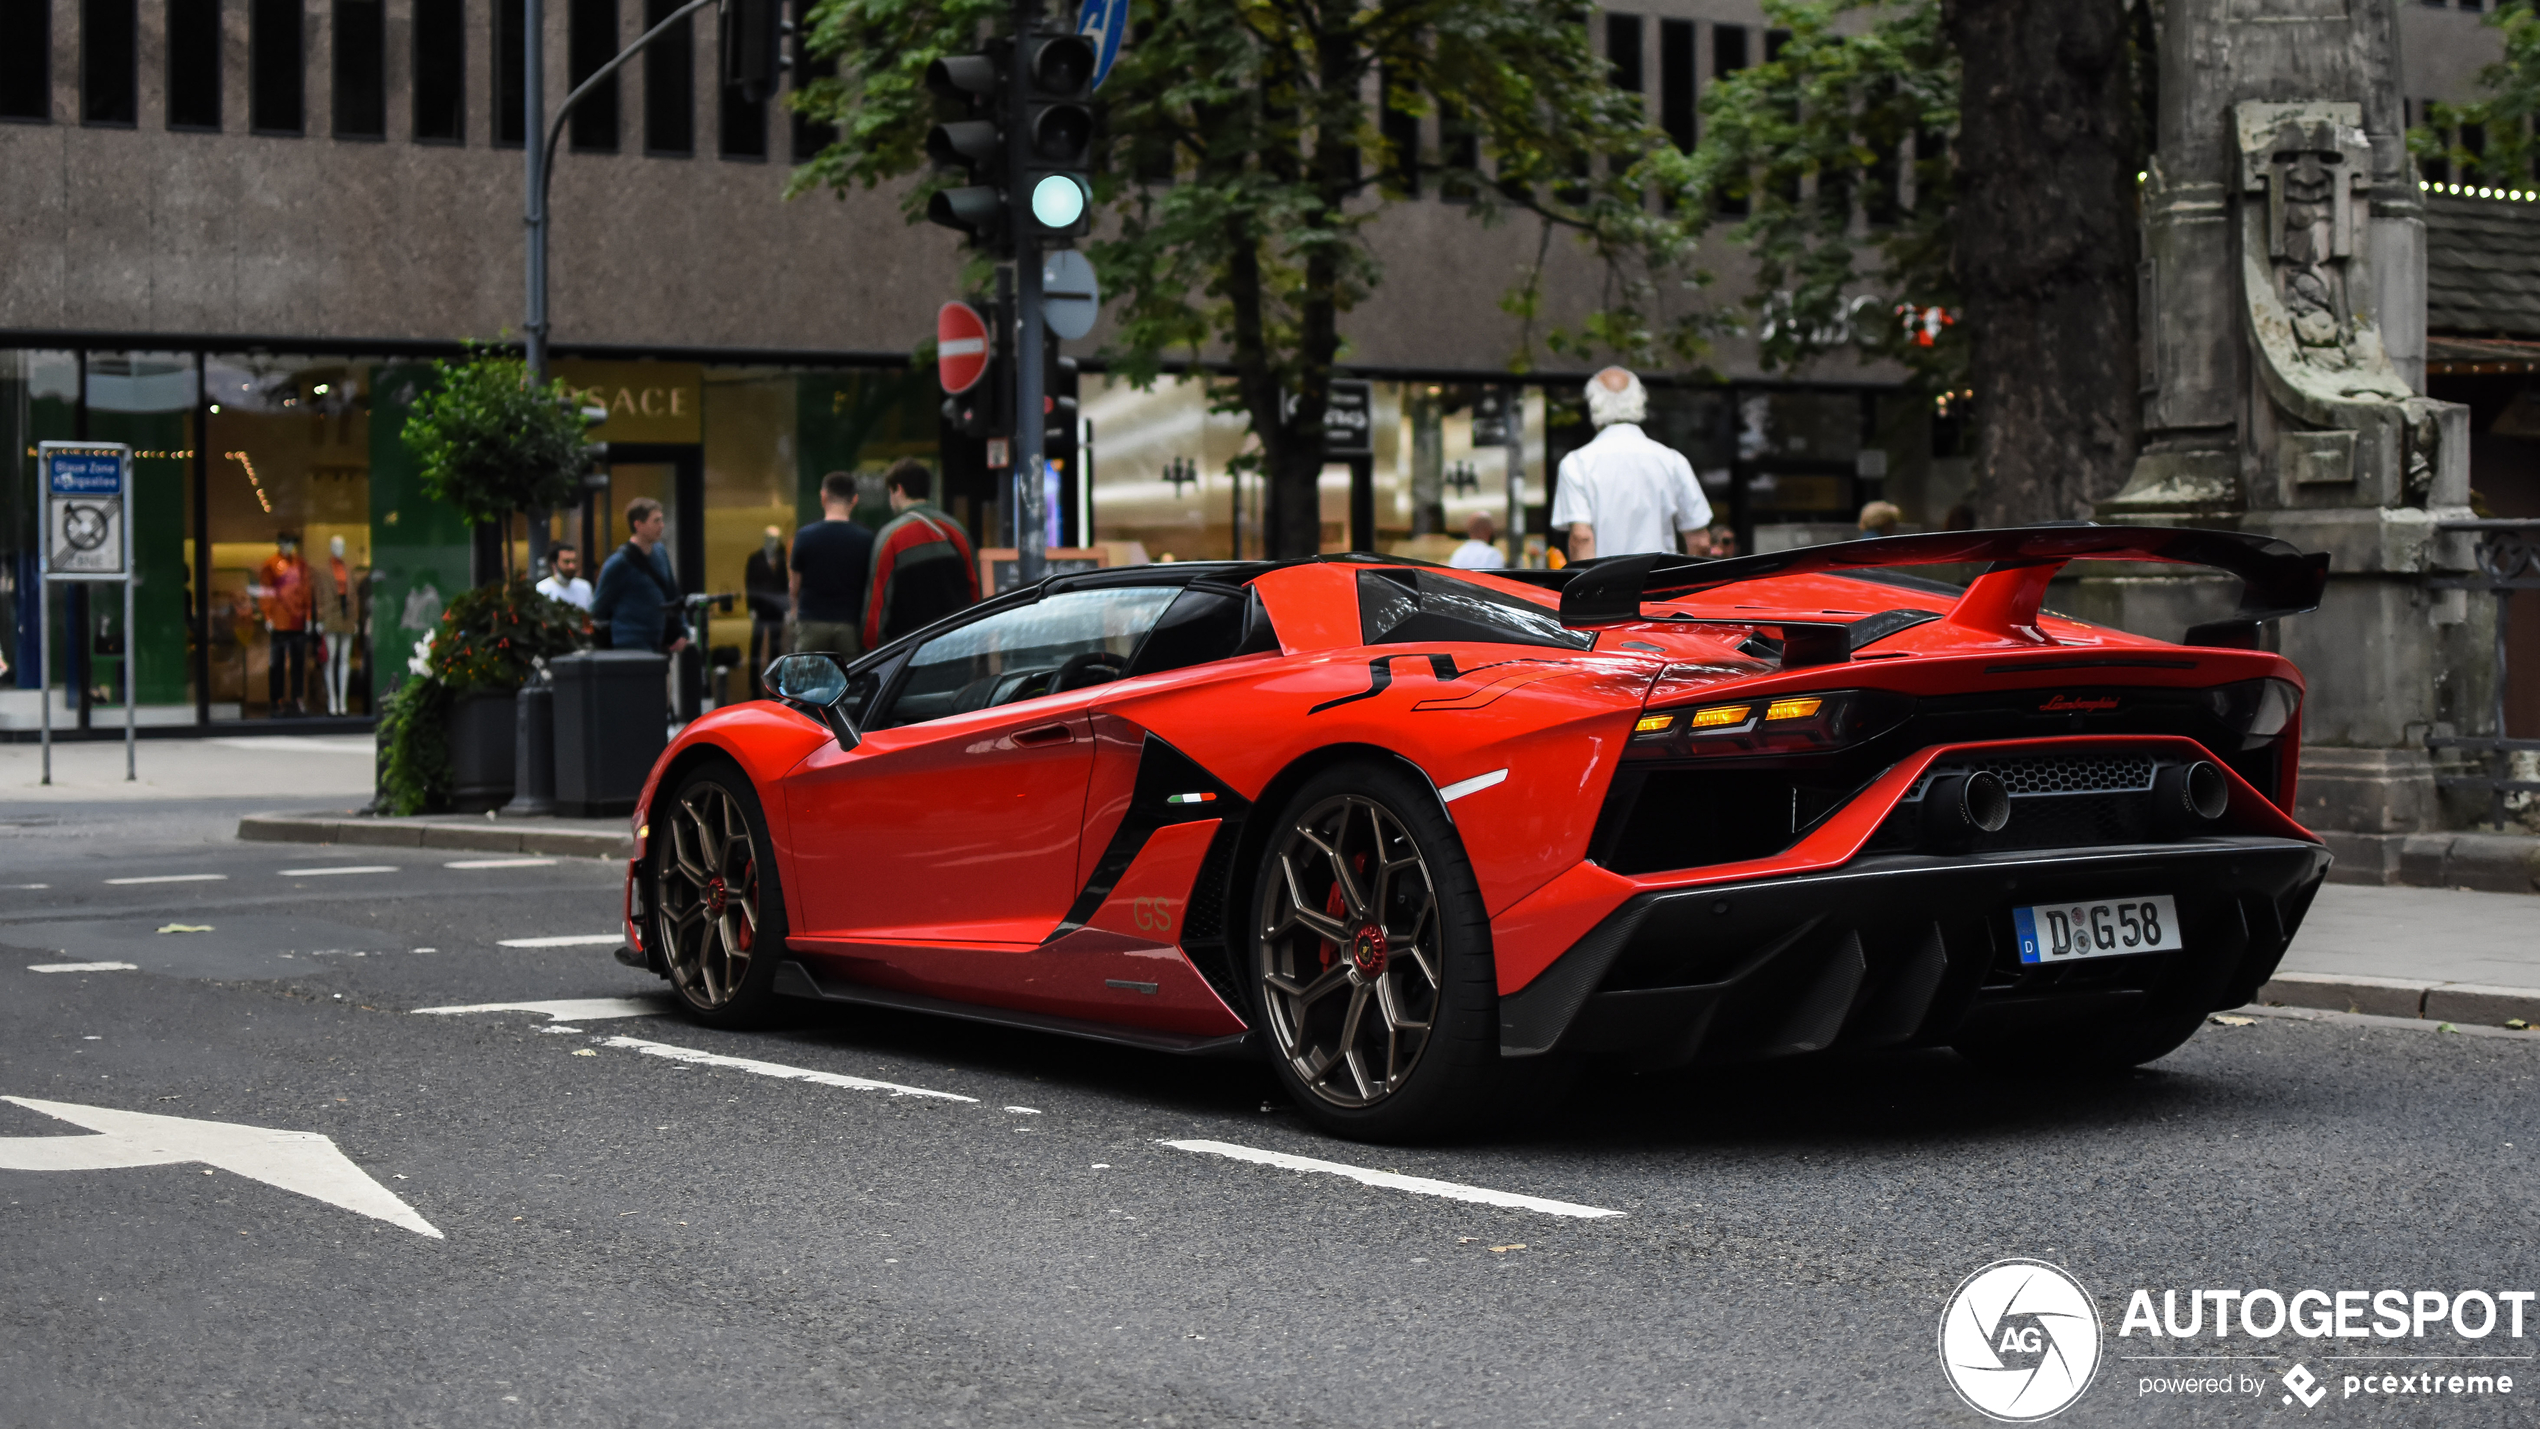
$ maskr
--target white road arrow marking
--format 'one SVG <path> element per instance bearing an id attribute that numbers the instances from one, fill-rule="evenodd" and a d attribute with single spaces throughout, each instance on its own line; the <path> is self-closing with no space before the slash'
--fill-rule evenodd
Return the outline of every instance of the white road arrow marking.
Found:
<path id="1" fill-rule="evenodd" d="M 84 1127 L 98 1136 L 0 1137 L 0 1170 L 95 1170 L 187 1163 L 205 1164 L 436 1238 L 444 1235 L 350 1160 L 324 1135 L 11 1097 L 2 1100 Z"/>

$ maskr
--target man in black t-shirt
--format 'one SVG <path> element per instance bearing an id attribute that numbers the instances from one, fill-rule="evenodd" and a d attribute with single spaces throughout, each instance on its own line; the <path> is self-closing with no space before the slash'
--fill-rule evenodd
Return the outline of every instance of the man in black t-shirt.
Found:
<path id="1" fill-rule="evenodd" d="M 851 518 L 857 498 L 854 476 L 839 470 L 822 478 L 821 497 L 825 520 L 802 527 L 796 534 L 790 561 L 790 584 L 796 626 L 795 649 L 799 652 L 828 652 L 848 660 L 862 651 L 859 636 L 873 543 L 871 533 Z"/>

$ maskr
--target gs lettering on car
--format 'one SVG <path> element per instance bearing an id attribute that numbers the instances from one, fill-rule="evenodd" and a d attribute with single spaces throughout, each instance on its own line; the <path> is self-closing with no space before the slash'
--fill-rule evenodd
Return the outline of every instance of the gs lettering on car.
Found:
<path id="1" fill-rule="evenodd" d="M 2256 639 L 2261 623 L 2317 605 L 2326 559 L 2240 532 L 2080 526 L 1903 536 L 1721 560 L 1632 556 L 1547 572 L 1462 572 L 1372 555 L 1151 566 L 1066 574 L 996 597 L 851 662 L 790 655 L 768 672 L 775 699 L 721 708 L 682 730 L 643 791 L 622 958 L 666 977 L 690 1016 L 728 1026 L 765 1019 L 788 997 L 883 1005 L 1100 1038 L 1169 1054 L 1263 1057 L 1303 1111 L 1334 1134 L 1379 1139 L 1432 1135 L 1485 1112 L 1499 1069 L 1592 1052 L 1651 1067 L 1882 1047 L 1946 1045 L 1992 1067 L 2123 1066 L 2163 1056 L 2270 976 L 2328 867 L 2320 842 L 2292 819 L 2302 677 Z M 2240 608 L 2172 643 L 2045 613 L 2047 578 L 2071 560 L 2187 561 L 2240 577 Z M 1949 562 L 1986 570 L 1961 588 L 1898 568 Z"/>

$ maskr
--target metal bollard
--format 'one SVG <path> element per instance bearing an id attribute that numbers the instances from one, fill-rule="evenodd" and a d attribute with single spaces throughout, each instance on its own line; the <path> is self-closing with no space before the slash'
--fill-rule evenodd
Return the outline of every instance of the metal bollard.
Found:
<path id="1" fill-rule="evenodd" d="M 555 790 L 554 690 L 551 684 L 537 683 L 523 687 L 518 693 L 515 766 L 515 795 L 500 813 L 508 817 L 550 816 L 556 812 Z"/>

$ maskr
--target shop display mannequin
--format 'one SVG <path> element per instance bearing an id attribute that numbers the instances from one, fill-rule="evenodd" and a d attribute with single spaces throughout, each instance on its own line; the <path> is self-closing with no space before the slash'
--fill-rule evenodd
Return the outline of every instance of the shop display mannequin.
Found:
<path id="1" fill-rule="evenodd" d="M 250 588 L 269 633 L 268 671 L 269 717 L 305 714 L 309 632 L 314 596 L 310 569 L 299 553 L 299 533 L 285 530 L 277 534 L 276 553 L 260 565 Z"/>
<path id="2" fill-rule="evenodd" d="M 351 654 L 359 633 L 360 593 L 347 561 L 345 537 L 338 535 L 329 538 L 329 559 L 315 568 L 314 611 L 324 642 L 321 667 L 325 685 L 328 714 L 341 716 L 346 713 L 346 696 Z"/>
<path id="3" fill-rule="evenodd" d="M 747 558 L 744 575 L 745 594 L 751 617 L 751 642 L 746 666 L 752 693 L 763 694 L 759 682 L 762 671 L 787 649 L 784 628 L 791 606 L 787 551 L 778 527 L 765 528 L 762 547 Z"/>

